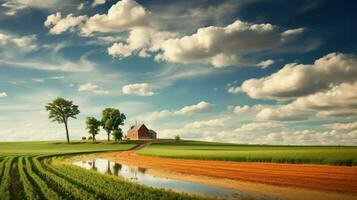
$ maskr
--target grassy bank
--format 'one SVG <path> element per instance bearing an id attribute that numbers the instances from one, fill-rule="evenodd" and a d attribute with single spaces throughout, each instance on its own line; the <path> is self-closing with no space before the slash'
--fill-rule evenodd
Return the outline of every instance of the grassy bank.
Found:
<path id="1" fill-rule="evenodd" d="M 302 163 L 325 164 L 334 165 L 357 166 L 357 147 L 333 146 L 282 146 L 260 145 L 245 145 L 221 143 L 216 143 L 192 141 L 181 141 L 174 143 L 164 143 L 152 144 L 148 147 L 141 150 L 137 153 L 143 155 L 176 158 L 198 159 L 207 160 L 237 161 L 244 162 L 265 162 L 288 163 Z"/>

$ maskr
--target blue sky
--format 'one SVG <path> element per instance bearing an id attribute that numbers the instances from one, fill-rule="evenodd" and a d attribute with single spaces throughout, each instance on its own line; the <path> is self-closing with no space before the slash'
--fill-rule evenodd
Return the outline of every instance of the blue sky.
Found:
<path id="1" fill-rule="evenodd" d="M 216 1 L 201 0 L 176 2 L 159 0 L 141 1 L 128 0 L 114 1 L 107 0 L 77 1 L 1 0 L 0 5 L 0 140 L 37 140 L 64 139 L 64 126 L 50 122 L 44 109 L 46 103 L 59 96 L 72 100 L 79 105 L 81 112 L 77 119 L 69 122 L 72 140 L 88 135 L 85 129 L 85 116 L 100 117 L 101 110 L 107 107 L 117 107 L 128 117 L 124 129 L 136 121 L 142 122 L 158 132 L 159 136 L 172 138 L 178 134 L 187 139 L 267 144 L 324 144 L 357 145 L 357 41 L 355 37 L 357 32 L 355 8 L 354 2 L 342 3 L 338 1 L 270 1 L 266 0 Z M 101 133 L 99 138 L 105 138 L 105 134 Z"/>

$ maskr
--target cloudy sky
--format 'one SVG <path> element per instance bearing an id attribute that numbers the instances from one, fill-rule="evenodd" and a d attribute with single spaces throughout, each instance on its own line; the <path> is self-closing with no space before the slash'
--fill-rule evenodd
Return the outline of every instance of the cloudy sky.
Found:
<path id="1" fill-rule="evenodd" d="M 193 1 L 137 0 L 93 0 L 86 1 L 42 0 L 0 0 L 0 140 L 36 140 L 65 139 L 64 126 L 50 122 L 44 108 L 46 103 L 59 96 L 72 100 L 79 105 L 81 112 L 77 119 L 69 122 L 72 140 L 87 135 L 84 120 L 86 116 L 100 117 L 102 108 L 115 107 L 126 114 L 127 118 L 124 130 L 135 121 L 142 122 L 157 131 L 160 137 L 172 137 L 178 134 L 187 139 L 248 143 L 281 144 L 324 144 L 357 145 L 357 18 L 355 2 L 296 0 L 292 1 L 245 0 L 219 1 L 197 0 Z"/>

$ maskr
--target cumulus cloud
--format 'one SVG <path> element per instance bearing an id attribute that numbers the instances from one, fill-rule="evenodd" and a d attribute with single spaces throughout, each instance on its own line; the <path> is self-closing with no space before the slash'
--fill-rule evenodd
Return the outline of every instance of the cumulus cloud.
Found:
<path id="1" fill-rule="evenodd" d="M 81 92 L 89 92 L 97 94 L 108 94 L 109 92 L 109 91 L 104 89 L 104 88 L 98 86 L 91 83 L 85 83 L 87 84 L 83 84 L 79 86 L 78 91 Z"/>
<path id="2" fill-rule="evenodd" d="M 38 46 L 36 43 L 37 37 L 34 35 L 19 36 L 17 35 L 2 33 L 0 31 L 0 48 L 10 48 L 15 46 L 16 47 L 23 51 L 30 51 L 35 50 L 39 47 Z"/>
<path id="3" fill-rule="evenodd" d="M 163 31 L 159 31 L 152 28 L 138 27 L 132 29 L 129 33 L 129 37 L 127 38 L 126 43 L 115 43 L 110 47 L 108 49 L 108 54 L 114 57 L 122 58 L 127 57 L 131 55 L 135 52 L 141 57 L 148 57 L 150 52 L 155 52 L 159 50 L 162 44 L 166 39 L 171 38 L 176 36 L 176 34 L 171 32 Z"/>
<path id="4" fill-rule="evenodd" d="M 272 120 L 300 120 L 307 119 L 311 112 L 316 113 L 317 117 L 352 117 L 357 116 L 357 82 L 352 83 L 343 83 L 339 85 L 334 86 L 330 89 L 326 91 L 320 92 L 306 96 L 300 97 L 290 103 L 286 105 L 281 106 L 277 108 L 267 108 L 258 113 L 257 117 L 261 119 Z"/>
<path id="5" fill-rule="evenodd" d="M 122 87 L 122 93 L 125 94 L 135 94 L 141 96 L 153 96 L 155 94 L 152 90 L 152 87 L 147 83 L 137 83 L 133 84 L 129 84 Z"/>
<path id="6" fill-rule="evenodd" d="M 323 125 L 324 127 L 335 130 L 348 130 L 357 129 L 357 122 L 351 122 L 349 123 L 335 123 L 327 124 Z"/>
<path id="7" fill-rule="evenodd" d="M 187 106 L 186 106 L 181 109 L 180 110 L 175 112 L 177 114 L 191 114 L 207 112 L 207 111 L 211 110 L 212 106 L 213 105 L 209 103 L 204 101 L 202 101 L 195 105 Z"/>
<path id="8" fill-rule="evenodd" d="M 241 92 L 241 87 L 236 87 L 232 86 L 227 89 L 228 93 L 236 94 L 240 92 Z"/>
<path id="9" fill-rule="evenodd" d="M 270 131 L 274 129 L 281 128 L 282 126 L 283 125 L 273 122 L 251 122 L 253 123 L 244 124 L 240 127 L 234 130 L 236 132 L 244 133 L 248 132 L 259 131 L 265 130 L 263 131 Z"/>
<path id="10" fill-rule="evenodd" d="M 151 20 L 151 13 L 145 10 L 145 8 L 133 0 L 120 0 L 110 8 L 106 14 L 97 14 L 89 18 L 81 29 L 81 33 L 85 35 L 89 35 L 96 32 L 101 32 L 105 33 L 110 32 L 120 32 L 127 31 L 133 28 L 142 26 L 145 27 L 153 26 L 155 20 Z"/>
<path id="11" fill-rule="evenodd" d="M 335 85 L 344 82 L 352 82 L 356 80 L 357 74 L 357 59 L 355 56 L 339 53 L 331 53 L 313 62 L 315 63 L 310 65 L 293 63 L 285 65 L 283 68 L 269 76 L 258 79 L 251 79 L 244 81 L 241 87 L 243 92 L 246 92 L 249 97 L 254 98 L 279 99 L 283 98 L 298 97 L 314 93 L 323 90 L 329 89 L 331 85 Z"/>
<path id="12" fill-rule="evenodd" d="M 187 129 L 192 129 L 209 128 L 217 128 L 225 126 L 227 122 L 232 118 L 229 117 L 224 117 L 226 118 L 222 118 L 207 120 L 197 121 L 190 123 L 187 124 L 183 127 Z"/>
<path id="13" fill-rule="evenodd" d="M 264 69 L 275 63 L 273 60 L 269 59 L 267 60 L 262 61 L 256 65 L 260 67 L 263 69 Z"/>
<path id="14" fill-rule="evenodd" d="M 178 110 L 164 110 L 148 113 L 141 117 L 149 121 L 150 121 L 165 117 L 179 115 L 189 115 L 203 113 L 211 111 L 213 104 L 203 101 L 202 101 L 197 104 L 186 106 Z"/>
<path id="15" fill-rule="evenodd" d="M 85 21 L 86 21 L 88 17 L 86 16 L 79 16 L 77 17 L 72 14 L 68 14 L 65 18 L 62 18 L 60 11 L 55 14 L 49 15 L 44 23 L 45 26 L 49 28 L 50 28 L 50 33 L 53 34 L 60 34 L 75 27 L 83 25 Z"/>
<path id="16" fill-rule="evenodd" d="M 292 130 L 287 126 L 273 122 L 254 122 L 245 124 L 234 130 L 219 130 L 223 128 L 219 126 L 218 130 L 215 129 L 205 129 L 204 133 L 201 129 L 191 129 L 187 128 L 171 129 L 161 129 L 159 133 L 165 137 L 172 137 L 178 134 L 183 138 L 211 141 L 222 141 L 253 144 L 275 144 L 282 145 L 280 144 L 291 145 L 356 145 L 357 130 L 337 130 L 319 131 L 307 129 L 296 130 Z"/>
<path id="17" fill-rule="evenodd" d="M 132 55 L 132 51 L 133 51 L 129 46 L 122 43 L 114 43 L 112 46 L 107 49 L 109 55 L 120 58 L 127 57 L 131 55 Z"/>
<path id="18" fill-rule="evenodd" d="M 258 105 L 248 106 L 250 105 L 245 105 L 232 107 L 232 112 L 238 114 L 247 113 L 258 112 L 264 108 L 266 107 L 260 104 L 256 104 Z"/>
<path id="19" fill-rule="evenodd" d="M 309 112 L 299 110 L 289 105 L 288 106 L 284 106 L 277 108 L 265 108 L 260 111 L 257 115 L 257 118 L 261 120 L 265 120 L 284 121 L 291 121 L 304 120 L 308 118 L 310 114 Z"/>
<path id="20" fill-rule="evenodd" d="M 0 98 L 7 97 L 8 96 L 6 92 L 0 92 Z"/>
<path id="21" fill-rule="evenodd" d="M 240 54 L 254 52 L 273 48 L 277 46 L 281 43 L 283 37 L 281 32 L 271 24 L 256 24 L 244 22 L 238 20 L 225 27 L 221 27 L 211 26 L 203 28 L 199 28 L 196 33 L 179 38 L 169 39 L 163 43 L 162 48 L 163 53 L 156 56 L 160 60 L 182 63 L 193 63 L 197 62 L 202 63 L 210 63 L 215 67 L 223 67 L 235 65 L 241 63 L 239 57 Z"/>

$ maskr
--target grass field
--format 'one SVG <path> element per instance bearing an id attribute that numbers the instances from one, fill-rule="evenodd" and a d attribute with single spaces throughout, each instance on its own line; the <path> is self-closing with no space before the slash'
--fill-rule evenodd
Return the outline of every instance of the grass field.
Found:
<path id="1" fill-rule="evenodd" d="M 198 199 L 202 197 L 191 196 L 161 189 L 156 189 L 128 182 L 118 177 L 107 175 L 102 175 L 93 171 L 85 170 L 63 161 L 63 158 L 71 154 L 118 150 L 125 150 L 135 147 L 135 143 L 110 144 L 102 143 L 95 144 L 84 142 L 80 142 L 69 144 L 58 142 L 8 142 L 4 143 L 0 143 L 0 200 L 21 199 L 29 199 L 33 200 L 40 199 L 72 199 L 76 200 L 93 199 L 166 199 Z"/>
<path id="2" fill-rule="evenodd" d="M 257 145 L 245 145 L 221 143 L 200 142 L 194 141 L 181 141 L 174 143 L 164 143 L 152 144 L 148 147 L 141 150 L 137 153 L 143 155 L 176 158 L 198 159 L 207 160 L 241 161 L 244 162 L 265 162 L 288 163 L 304 163 L 325 164 L 334 165 L 357 166 L 357 147 L 333 146 L 279 146 Z"/>

